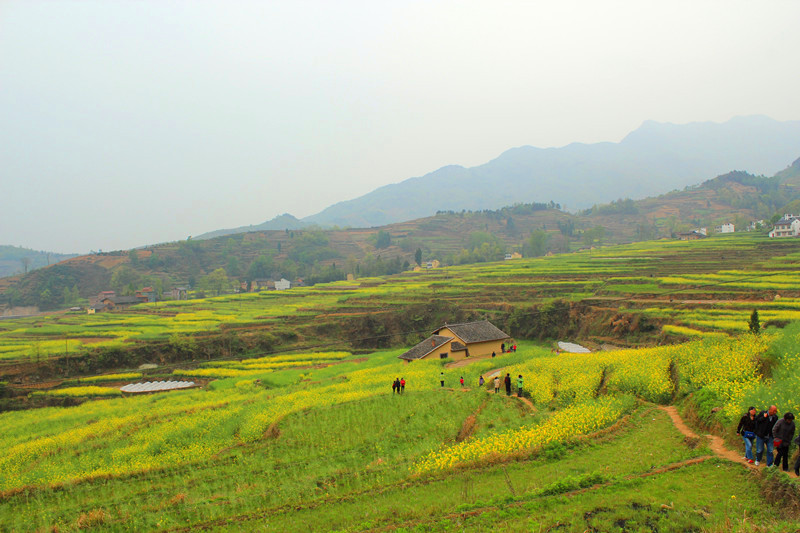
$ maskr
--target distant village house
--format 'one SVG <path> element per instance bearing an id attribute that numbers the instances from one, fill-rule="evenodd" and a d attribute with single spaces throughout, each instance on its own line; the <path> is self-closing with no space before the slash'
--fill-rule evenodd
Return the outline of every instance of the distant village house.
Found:
<path id="1" fill-rule="evenodd" d="M 157 295 L 153 287 L 145 287 L 140 290 L 136 291 L 135 296 L 140 302 L 145 303 L 151 303 L 156 301 Z"/>
<path id="2" fill-rule="evenodd" d="M 171 296 L 172 300 L 188 300 L 188 287 L 176 287 L 171 290 Z"/>
<path id="3" fill-rule="evenodd" d="M 715 232 L 718 233 L 734 233 L 735 229 L 735 228 L 734 224 L 730 223 L 726 223 L 715 227 Z"/>
<path id="4" fill-rule="evenodd" d="M 267 279 L 255 279 L 250 282 L 250 291 L 255 292 L 277 290 L 289 290 L 292 286 L 292 282 L 282 277 L 281 280 L 275 281 Z"/>
<path id="5" fill-rule="evenodd" d="M 510 337 L 487 320 L 474 322 L 458 324 L 447 324 L 434 331 L 432 335 L 398 357 L 409 362 L 415 360 L 430 357 L 443 359 L 448 358 L 457 360 L 472 356 L 484 356 L 493 353 L 501 354 L 501 345 L 509 341 Z"/>
<path id="6" fill-rule="evenodd" d="M 784 214 L 780 220 L 776 222 L 773 228 L 769 233 L 769 238 L 780 237 L 797 237 L 800 233 L 800 216 L 789 214 Z"/>
<path id="7" fill-rule="evenodd" d="M 702 239 L 707 237 L 706 233 L 705 228 L 702 228 L 686 232 L 677 233 L 676 236 L 678 239 L 687 241 L 691 240 L 695 240 Z"/>

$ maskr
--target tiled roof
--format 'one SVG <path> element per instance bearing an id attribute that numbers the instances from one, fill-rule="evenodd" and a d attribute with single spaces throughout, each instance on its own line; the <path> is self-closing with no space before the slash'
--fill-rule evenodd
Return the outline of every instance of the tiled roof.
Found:
<path id="1" fill-rule="evenodd" d="M 506 339 L 508 335 L 496 327 L 488 321 L 481 321 L 459 324 L 447 324 L 433 333 L 437 334 L 445 327 L 449 329 L 463 341 L 468 344 L 472 343 Z"/>
<path id="2" fill-rule="evenodd" d="M 115 304 L 119 305 L 140 303 L 139 297 L 131 296 L 117 296 L 115 297 L 106 298 L 103 300 L 109 300 Z"/>
<path id="3" fill-rule="evenodd" d="M 403 354 L 397 357 L 403 359 L 410 360 L 421 359 L 453 338 L 451 337 L 437 335 L 433 335 L 419 343 Z"/>

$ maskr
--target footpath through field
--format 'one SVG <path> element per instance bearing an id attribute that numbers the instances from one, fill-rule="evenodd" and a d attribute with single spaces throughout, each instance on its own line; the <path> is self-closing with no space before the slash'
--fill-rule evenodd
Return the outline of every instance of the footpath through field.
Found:
<path id="1" fill-rule="evenodd" d="M 715 435 L 707 434 L 703 436 L 709 440 L 709 446 L 716 456 L 741 464 L 749 468 L 756 469 L 755 465 L 747 462 L 740 454 L 725 447 L 722 438 Z M 674 425 L 684 436 L 694 439 L 701 438 L 687 426 L 678 413 L 676 407 L 671 406 L 659 406 L 659 408 L 667 413 L 670 417 Z"/>
<path id="2" fill-rule="evenodd" d="M 710 434 L 705 434 L 704 437 L 708 440 L 710 448 L 716 456 L 745 466 L 751 469 L 757 468 L 754 464 L 750 464 L 742 455 L 725 447 L 723 439 L 718 436 Z M 688 438 L 701 440 L 701 437 L 692 431 L 685 423 L 678 413 L 676 408 L 671 405 L 669 406 L 659 406 L 659 408 L 667 413 L 677 430 Z M 502 377 L 502 373 L 506 367 L 502 367 L 485 372 L 482 376 L 488 384 L 497 376 Z M 484 356 L 457 361 L 447 366 L 449 368 L 456 368 L 465 366 L 477 360 L 482 360 L 488 357 Z M 516 398 L 526 404 L 531 410 L 535 410 L 534 404 L 526 398 L 511 394 Z"/>

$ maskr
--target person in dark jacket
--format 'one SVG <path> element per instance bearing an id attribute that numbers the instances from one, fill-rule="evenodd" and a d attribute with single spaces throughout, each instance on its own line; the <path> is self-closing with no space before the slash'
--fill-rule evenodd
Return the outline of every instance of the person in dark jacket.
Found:
<path id="1" fill-rule="evenodd" d="M 772 466 L 773 460 L 773 444 L 772 429 L 778 419 L 776 406 L 772 405 L 769 409 L 759 412 L 756 416 L 755 428 L 756 442 L 756 459 L 755 464 L 757 467 L 762 460 L 765 449 L 767 453 L 766 457 L 767 467 Z"/>
<path id="2" fill-rule="evenodd" d="M 508 372 L 505 378 L 504 377 L 504 382 L 507 396 L 510 396 L 511 392 L 511 380 L 510 375 Z"/>
<path id="3" fill-rule="evenodd" d="M 750 464 L 754 463 L 752 448 L 755 437 L 756 421 L 756 408 L 751 406 L 746 414 L 741 417 L 736 433 L 742 436 L 745 446 L 745 457 Z"/>
<path id="4" fill-rule="evenodd" d="M 782 461 L 782 469 L 788 472 L 788 458 L 790 446 L 795 430 L 794 415 L 790 412 L 786 412 L 782 419 L 777 421 L 773 428 L 774 445 L 777 451 L 773 465 L 778 466 Z"/>

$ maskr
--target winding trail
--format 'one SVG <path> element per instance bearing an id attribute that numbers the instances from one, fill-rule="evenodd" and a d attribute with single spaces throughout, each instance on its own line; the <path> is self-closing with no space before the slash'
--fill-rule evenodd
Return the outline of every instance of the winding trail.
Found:
<path id="1" fill-rule="evenodd" d="M 743 465 L 751 469 L 758 468 L 753 464 L 748 463 L 740 454 L 725 447 L 723 439 L 717 435 L 705 434 L 704 437 L 708 439 L 710 448 L 717 457 L 723 458 Z M 678 413 L 676 408 L 671 405 L 669 406 L 659 406 L 659 408 L 667 413 L 670 417 L 675 427 L 685 436 L 692 439 L 699 439 L 701 438 L 688 427 Z"/>

